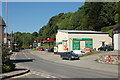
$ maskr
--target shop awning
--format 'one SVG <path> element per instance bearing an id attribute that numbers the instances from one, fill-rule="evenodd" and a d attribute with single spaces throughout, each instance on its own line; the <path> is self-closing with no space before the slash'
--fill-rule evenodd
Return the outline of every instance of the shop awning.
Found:
<path id="1" fill-rule="evenodd" d="M 62 42 L 57 42 L 57 44 L 62 44 Z"/>

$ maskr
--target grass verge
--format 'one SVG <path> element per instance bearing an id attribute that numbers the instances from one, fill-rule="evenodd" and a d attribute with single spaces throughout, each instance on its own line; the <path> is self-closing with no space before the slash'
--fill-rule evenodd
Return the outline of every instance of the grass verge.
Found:
<path id="1" fill-rule="evenodd" d="M 102 53 L 99 51 L 96 51 L 87 53 L 86 54 L 81 56 L 82 57 L 92 55 Z"/>

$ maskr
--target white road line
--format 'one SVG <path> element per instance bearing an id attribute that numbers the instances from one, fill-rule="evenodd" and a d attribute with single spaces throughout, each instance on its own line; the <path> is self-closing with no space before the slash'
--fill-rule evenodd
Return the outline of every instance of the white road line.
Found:
<path id="1" fill-rule="evenodd" d="M 47 77 L 45 78 L 49 78 L 51 77 Z"/>
<path id="2" fill-rule="evenodd" d="M 17 54 L 16 52 L 14 55 L 14 61 Z"/>
<path id="3" fill-rule="evenodd" d="M 42 72 L 37 72 L 33 71 L 30 73 L 37 75 L 38 75 L 45 78 L 57 78 L 55 76 L 47 74 Z"/>

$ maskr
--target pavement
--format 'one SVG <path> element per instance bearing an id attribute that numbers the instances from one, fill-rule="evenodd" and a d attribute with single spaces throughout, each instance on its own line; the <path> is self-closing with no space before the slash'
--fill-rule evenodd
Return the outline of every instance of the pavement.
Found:
<path id="1" fill-rule="evenodd" d="M 29 68 L 30 70 L 30 74 L 21 76 L 20 78 L 49 78 L 117 78 L 118 76 L 117 72 L 115 71 L 114 70 L 116 69 L 113 69 L 113 71 L 97 69 L 90 69 L 91 65 L 88 64 L 90 63 L 94 64 L 92 63 L 95 61 L 91 60 L 93 62 L 87 62 L 87 60 L 89 61 L 89 57 L 84 57 L 79 60 L 70 60 L 72 61 L 67 60 L 63 60 L 58 56 L 60 55 L 56 55 L 52 53 L 50 53 L 43 51 L 37 51 L 27 50 L 23 50 L 18 53 L 16 53 L 14 57 L 15 57 L 14 60 L 16 64 L 17 62 L 17 64 L 26 68 Z M 117 65 L 112 65 L 111 70 L 112 68 L 116 68 Z M 84 63 L 85 59 L 88 59 L 85 61 L 88 63 Z M 88 65 L 88 67 L 82 66 L 84 65 Z M 97 66 L 96 64 L 92 66 Z M 104 68 L 103 66 L 100 67 Z M 96 63 L 99 64 L 101 63 Z M 103 63 L 102 65 L 104 65 Z M 111 66 L 110 64 L 109 66 Z M 108 67 L 107 65 L 106 67 Z M 81 61 L 83 62 L 80 62 Z"/>
<path id="2" fill-rule="evenodd" d="M 29 51 L 33 53 L 33 55 L 35 55 L 43 59 L 51 61 L 58 63 L 65 64 L 73 66 L 86 68 L 89 69 L 99 70 L 104 71 L 113 72 L 118 74 L 118 65 L 109 64 L 105 64 L 99 63 L 95 61 L 93 61 L 99 57 L 97 56 L 104 55 L 118 55 L 118 51 L 113 51 L 103 52 L 99 54 L 92 55 L 83 57 L 80 57 L 80 60 L 71 60 L 73 61 L 67 60 L 62 60 L 59 55 L 57 55 L 51 52 L 43 51 Z"/>
<path id="3" fill-rule="evenodd" d="M 30 69 L 23 67 L 17 64 L 16 65 L 15 70 L 10 72 L 4 73 L 3 72 L 1 78 L 4 79 L 16 78 L 17 77 L 22 75 L 26 75 L 25 74 L 30 72 Z M 12 61 L 14 59 L 14 55 L 12 55 L 11 58 Z"/>

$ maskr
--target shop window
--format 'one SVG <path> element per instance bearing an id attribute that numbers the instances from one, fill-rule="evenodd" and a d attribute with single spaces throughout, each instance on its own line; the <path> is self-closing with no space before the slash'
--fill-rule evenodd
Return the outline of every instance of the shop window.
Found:
<path id="1" fill-rule="evenodd" d="M 93 49 L 93 41 L 85 41 L 85 48 L 88 48 Z"/>

